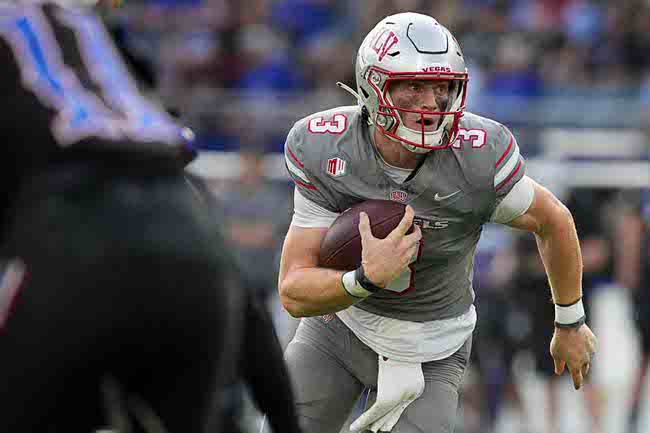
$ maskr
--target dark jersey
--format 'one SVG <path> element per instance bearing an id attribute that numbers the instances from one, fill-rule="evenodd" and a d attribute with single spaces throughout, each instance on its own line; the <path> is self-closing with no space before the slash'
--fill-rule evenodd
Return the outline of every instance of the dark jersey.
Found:
<path id="1" fill-rule="evenodd" d="M 24 176 L 36 174 L 54 164 L 81 158 L 93 158 L 100 154 L 103 161 L 113 158 L 121 165 L 161 164 L 183 166 L 195 156 L 190 146 L 191 132 L 179 125 L 159 107 L 148 101 L 142 96 L 98 17 L 84 8 L 65 8 L 46 2 L 0 3 L 0 92 L 2 104 L 0 132 L 4 144 L 0 148 L 0 158 L 3 162 L 3 200 L 8 201 Z"/>
<path id="2" fill-rule="evenodd" d="M 138 420 L 165 425 L 160 431 L 191 433 L 232 431 L 222 429 L 227 385 L 243 377 L 251 386 L 251 391 L 277 431 L 298 432 L 285 365 L 268 317 L 241 286 L 239 274 L 221 235 L 221 215 L 181 170 L 195 155 L 189 144 L 191 133 L 142 96 L 93 10 L 62 7 L 48 1 L 26 0 L 14 3 L 0 0 L 0 112 L 1 212 L 5 213 L 0 262 L 6 257 L 19 264 L 0 277 L 0 432 L 66 431 L 84 433 L 101 429 L 140 432 Z"/>

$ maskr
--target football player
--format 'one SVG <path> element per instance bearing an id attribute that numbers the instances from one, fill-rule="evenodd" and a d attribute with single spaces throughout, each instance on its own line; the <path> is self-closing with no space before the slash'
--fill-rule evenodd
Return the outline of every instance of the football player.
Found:
<path id="1" fill-rule="evenodd" d="M 373 404 L 351 425 L 352 430 L 452 433 L 458 400 L 458 391 L 470 353 L 472 332 L 476 322 L 472 276 L 474 254 L 484 223 L 495 222 L 534 233 L 546 268 L 555 306 L 555 332 L 550 347 L 557 375 L 568 367 L 576 389 L 581 387 L 598 342 L 586 323 L 581 297 L 581 253 L 571 214 L 550 192 L 525 175 L 525 164 L 516 140 L 509 129 L 497 122 L 465 111 L 468 74 L 460 46 L 450 32 L 430 16 L 404 12 L 384 18 L 366 37 L 359 48 L 356 64 L 357 93 L 347 88 L 357 99 L 359 105 L 335 108 L 309 116 L 297 122 L 288 134 L 285 147 L 286 166 L 295 183 L 295 210 L 283 250 L 278 288 L 284 307 L 294 317 L 304 317 L 285 354 L 297 394 L 297 405 L 303 428 L 308 432 L 337 433 L 365 386 L 376 390 Z M 357 271 L 345 272 L 319 267 L 319 246 L 330 224 L 349 206 L 367 199 L 390 199 L 407 204 L 405 216 L 397 228 L 384 240 L 373 237 L 367 215 L 361 213 L 362 265 Z"/>
<path id="2" fill-rule="evenodd" d="M 118 54 L 89 0 L 1 0 L 0 7 L 0 91 L 1 98 L 0 147 L 0 193 L 0 433 L 66 432 L 89 433 L 105 428 L 114 433 L 191 433 L 224 431 L 225 388 L 242 376 L 251 386 L 254 396 L 276 431 L 298 433 L 286 368 L 269 319 L 241 287 L 220 231 L 221 219 L 183 172 L 185 165 L 195 157 L 190 132 L 142 96 Z"/>
<path id="3" fill-rule="evenodd" d="M 639 332 L 641 355 L 638 378 L 637 377 L 632 400 L 633 404 L 633 412 L 636 417 L 637 432 L 643 432 L 650 423 L 650 400 L 646 396 L 650 394 L 650 317 L 650 189 L 626 190 L 621 193 L 620 203 L 618 207 L 620 214 L 616 219 L 615 272 L 617 280 L 624 288 L 630 290 L 635 312 L 636 325 Z"/>

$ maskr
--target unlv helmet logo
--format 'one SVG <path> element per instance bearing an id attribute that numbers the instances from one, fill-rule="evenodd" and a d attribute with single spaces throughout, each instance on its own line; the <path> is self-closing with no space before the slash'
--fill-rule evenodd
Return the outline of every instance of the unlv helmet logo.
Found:
<path id="1" fill-rule="evenodd" d="M 382 60 L 388 52 L 399 40 L 393 31 L 391 31 L 388 29 L 384 29 L 375 37 L 370 47 L 379 55 L 378 59 L 381 63 Z"/>
<path id="2" fill-rule="evenodd" d="M 406 202 L 408 194 L 406 192 L 399 190 L 395 190 L 390 193 L 390 199 L 393 201 L 399 202 L 403 203 Z"/>

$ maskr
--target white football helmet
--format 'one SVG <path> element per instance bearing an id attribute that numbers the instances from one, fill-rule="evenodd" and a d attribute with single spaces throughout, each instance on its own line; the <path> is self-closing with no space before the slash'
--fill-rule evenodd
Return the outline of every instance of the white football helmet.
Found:
<path id="1" fill-rule="evenodd" d="M 422 153 L 451 146 L 457 137 L 459 122 L 464 110 L 468 75 L 461 49 L 457 41 L 449 31 L 430 16 L 413 13 L 401 13 L 384 18 L 366 37 L 359 48 L 356 64 L 356 78 L 359 104 L 367 113 L 369 123 L 375 125 L 382 133 L 399 142 L 412 152 Z M 390 83 L 395 80 L 444 80 L 450 82 L 449 97 L 445 107 L 438 107 L 438 111 L 428 111 L 394 106 L 388 90 Z M 420 114 L 420 130 L 407 128 L 399 112 Z M 425 131 L 425 116 L 435 116 L 439 119 L 437 128 L 433 131 Z"/>

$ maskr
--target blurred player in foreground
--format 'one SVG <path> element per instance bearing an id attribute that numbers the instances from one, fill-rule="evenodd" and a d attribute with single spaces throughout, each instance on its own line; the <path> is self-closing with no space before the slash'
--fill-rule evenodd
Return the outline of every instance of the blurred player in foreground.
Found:
<path id="1" fill-rule="evenodd" d="M 0 283 L 0 433 L 66 432 L 89 433 L 103 429 L 116 433 L 186 433 L 234 431 L 224 426 L 225 388 L 242 376 L 251 384 L 255 396 L 277 431 L 298 432 L 286 370 L 271 325 L 242 288 L 220 232 L 220 217 L 184 174 L 184 166 L 195 157 L 190 132 L 142 97 L 97 16 L 88 7 L 93 1 L 0 1 L 0 90 L 2 109 L 0 160 L 3 164 L 0 188 L 1 255 L 4 269 Z"/>
<path id="2" fill-rule="evenodd" d="M 376 402 L 351 425 L 352 431 L 453 432 L 460 385 L 470 352 L 472 332 L 476 322 L 472 276 L 474 252 L 484 223 L 495 222 L 534 233 L 547 272 L 556 311 L 554 336 L 550 348 L 558 375 L 568 367 L 576 389 L 581 387 L 598 342 L 585 322 L 581 288 L 582 266 L 578 240 L 571 214 L 552 194 L 525 175 L 525 165 L 513 134 L 500 123 L 464 111 L 468 76 L 461 49 L 449 31 L 429 16 L 407 13 L 385 17 L 362 42 L 356 63 L 357 93 L 358 106 L 340 107 L 318 113 L 297 122 L 288 135 L 285 148 L 286 165 L 296 185 L 294 217 L 283 248 L 279 287 L 283 304 L 292 316 L 305 317 L 285 354 L 297 394 L 297 407 L 305 432 L 337 433 L 365 386 L 376 390 Z M 365 199 L 393 199 L 410 205 L 400 225 L 384 240 L 374 238 L 364 213 L 359 226 L 362 238 L 362 267 L 349 273 L 319 267 L 319 246 L 328 227 L 346 208 Z M 405 234 L 415 221 L 413 234 Z"/>

